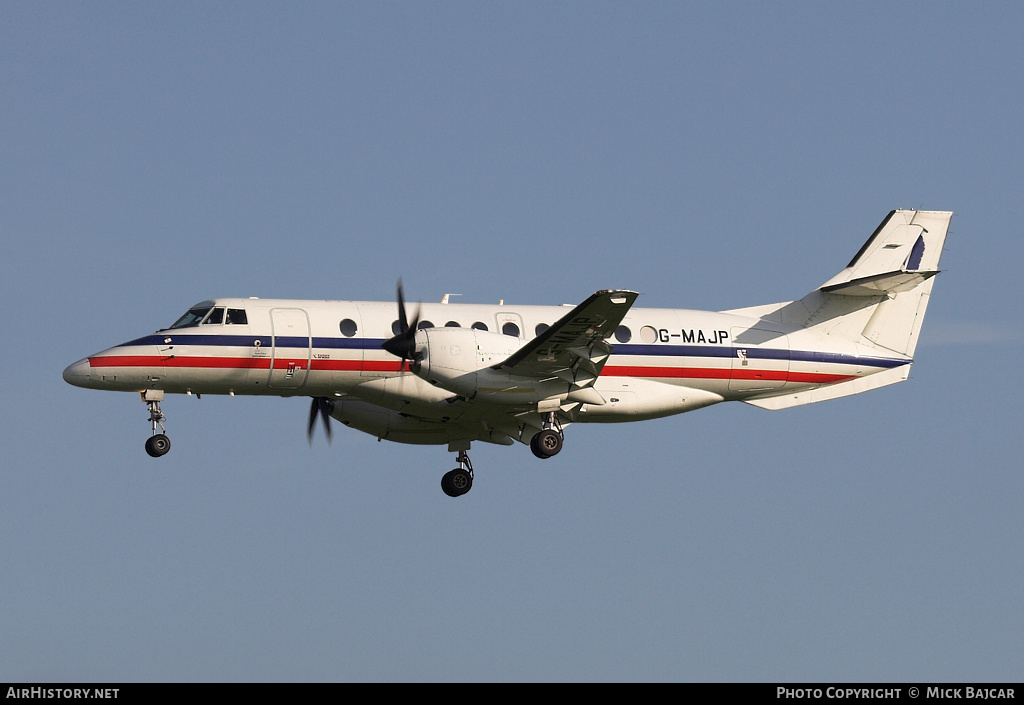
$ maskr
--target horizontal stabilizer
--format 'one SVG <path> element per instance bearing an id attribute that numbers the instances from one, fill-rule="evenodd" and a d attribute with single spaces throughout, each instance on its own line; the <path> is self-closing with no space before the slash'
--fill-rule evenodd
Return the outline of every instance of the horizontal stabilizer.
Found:
<path id="1" fill-rule="evenodd" d="M 938 270 L 922 271 L 911 271 L 899 270 L 886 273 L 867 276 L 835 284 L 823 286 L 821 290 L 827 293 L 848 296 L 877 296 L 887 294 L 892 294 L 911 290 L 940 272 Z"/>
<path id="2" fill-rule="evenodd" d="M 876 277 L 885 278 L 901 273 L 927 274 L 932 277 L 937 269 L 952 212 L 895 210 L 890 212 L 857 253 L 847 267 L 821 287 L 823 291 L 837 293 L 835 289 L 842 284 L 851 284 Z"/>

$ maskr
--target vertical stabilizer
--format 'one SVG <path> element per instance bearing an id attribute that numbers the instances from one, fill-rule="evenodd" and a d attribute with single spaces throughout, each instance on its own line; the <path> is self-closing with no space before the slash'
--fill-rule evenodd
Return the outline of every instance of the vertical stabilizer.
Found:
<path id="1" fill-rule="evenodd" d="M 952 212 L 895 210 L 888 215 L 845 268 L 800 302 L 811 312 L 803 326 L 908 356 L 914 353 L 941 256 Z"/>
<path id="2" fill-rule="evenodd" d="M 766 409 L 780 409 L 841 397 L 900 382 L 907 379 L 940 260 L 952 212 L 896 210 L 889 213 L 845 268 L 818 288 L 797 301 L 732 311 L 765 320 L 803 328 L 818 334 L 876 349 L 883 356 L 901 355 L 907 359 L 904 364 L 838 383 L 791 393 L 785 391 L 745 400 L 749 403 Z"/>
<path id="3" fill-rule="evenodd" d="M 914 352 L 940 260 L 952 213 L 939 211 L 894 210 L 887 215 L 845 268 L 817 289 L 798 301 L 735 311 L 813 330 L 820 333 L 898 353 L 910 357 Z"/>

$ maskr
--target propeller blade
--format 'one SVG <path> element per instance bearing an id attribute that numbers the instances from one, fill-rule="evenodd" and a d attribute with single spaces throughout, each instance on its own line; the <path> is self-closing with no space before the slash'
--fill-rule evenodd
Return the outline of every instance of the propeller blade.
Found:
<path id="1" fill-rule="evenodd" d="M 420 318 L 420 312 L 417 308 L 410 325 L 405 304 L 404 290 L 401 279 L 399 279 L 397 285 L 398 321 L 398 333 L 383 343 L 381 347 L 391 354 L 402 359 L 401 371 L 405 371 L 407 361 L 415 360 L 415 336 Z"/>
<path id="2" fill-rule="evenodd" d="M 383 342 L 382 348 L 393 355 L 404 360 L 411 357 L 411 353 L 409 336 L 401 333 Z"/>
<path id="3" fill-rule="evenodd" d="M 329 445 L 332 440 L 332 428 L 330 422 L 330 413 L 332 405 L 328 399 L 324 398 L 320 398 L 320 405 L 321 417 L 323 424 L 326 438 Z"/>
<path id="4" fill-rule="evenodd" d="M 399 325 L 400 333 L 405 333 L 409 327 L 407 321 L 404 298 L 402 281 L 400 278 L 397 283 L 397 297 L 399 313 Z"/>
<path id="5" fill-rule="evenodd" d="M 316 397 L 312 399 L 307 427 L 307 439 L 311 446 L 315 427 L 317 416 L 321 417 L 328 443 L 332 441 L 332 429 L 330 423 L 330 419 L 331 403 L 329 399 L 322 397 Z"/>
<path id="6" fill-rule="evenodd" d="M 311 404 L 307 428 L 307 440 L 311 446 L 312 441 L 315 424 L 318 413 L 318 406 L 317 399 L 313 398 Z"/>

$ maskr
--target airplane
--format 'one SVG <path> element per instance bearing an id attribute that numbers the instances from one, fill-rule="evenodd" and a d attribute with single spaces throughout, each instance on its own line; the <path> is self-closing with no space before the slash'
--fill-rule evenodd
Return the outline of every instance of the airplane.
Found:
<path id="1" fill-rule="evenodd" d="M 475 475 L 468 455 L 472 442 L 529 445 L 534 455 L 545 460 L 559 454 L 570 424 L 640 421 L 683 413 L 730 400 L 774 410 L 843 397 L 907 380 L 952 213 L 901 209 L 889 213 L 843 270 L 799 300 L 717 312 L 676 309 L 634 308 L 638 293 L 623 289 L 598 290 L 576 306 L 527 306 L 450 303 L 422 304 L 410 318 L 400 279 L 395 302 L 216 298 L 195 305 L 169 327 L 88 356 L 66 367 L 62 377 L 72 385 L 92 389 L 137 392 L 148 408 L 151 434 L 145 445 L 150 456 L 160 457 L 170 450 L 161 404 L 167 394 L 203 394 L 301 396 L 312 398 L 306 433 L 311 442 L 319 418 L 330 441 L 332 419 L 381 439 L 410 444 L 447 444 L 459 465 L 442 476 L 444 494 L 457 498 L 471 489 Z"/>

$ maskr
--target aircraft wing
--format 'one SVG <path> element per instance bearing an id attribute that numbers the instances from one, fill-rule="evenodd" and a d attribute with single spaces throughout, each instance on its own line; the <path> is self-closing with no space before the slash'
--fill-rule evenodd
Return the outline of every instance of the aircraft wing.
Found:
<path id="1" fill-rule="evenodd" d="M 602 290 L 593 294 L 545 331 L 530 341 L 503 362 L 493 367 L 511 374 L 543 380 L 557 378 L 567 382 L 574 391 L 591 387 L 599 375 L 612 350 L 612 346 L 607 340 L 619 325 L 639 294 L 626 290 Z"/>

